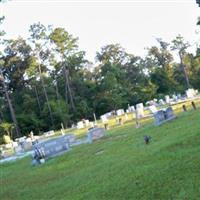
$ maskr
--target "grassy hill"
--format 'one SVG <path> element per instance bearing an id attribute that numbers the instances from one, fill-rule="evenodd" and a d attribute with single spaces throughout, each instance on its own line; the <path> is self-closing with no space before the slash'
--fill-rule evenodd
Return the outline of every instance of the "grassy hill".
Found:
<path id="1" fill-rule="evenodd" d="M 31 167 L 31 158 L 26 158 L 13 163 L 8 163 L 0 165 L 0 199 L 5 200 L 48 200 L 53 199 L 58 200 L 62 199 L 69 200 L 83 199 L 84 200 L 121 200 L 125 199 L 154 200 L 196 200 L 200 199 L 200 110 L 179 114 L 177 119 L 156 128 L 151 122 L 144 125 L 140 129 L 135 129 L 133 123 L 128 123 L 123 126 L 108 131 L 105 138 L 90 144 L 82 145 L 59 157 L 50 160 L 43 165 L 36 167 Z M 149 145 L 145 145 L 143 139 L 143 135 L 150 135 L 152 139 Z"/>

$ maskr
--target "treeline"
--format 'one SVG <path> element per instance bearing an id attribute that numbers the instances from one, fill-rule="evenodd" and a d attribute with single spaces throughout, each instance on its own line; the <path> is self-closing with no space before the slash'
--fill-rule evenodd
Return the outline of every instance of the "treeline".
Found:
<path id="1" fill-rule="evenodd" d="M 0 131 L 2 135 L 13 128 L 13 137 L 29 134 L 31 130 L 35 133 L 52 129 L 60 129 L 62 124 L 67 127 L 84 118 L 93 119 L 93 112 L 98 116 L 104 113 L 119 108 L 127 108 L 128 104 L 133 105 L 139 102 L 144 102 L 156 97 L 160 98 L 167 94 L 182 93 L 189 87 L 200 89 L 200 48 L 197 44 L 196 53 L 192 54 L 187 52 L 189 45 L 180 35 L 169 43 L 157 38 L 158 45 L 148 48 L 148 55 L 144 58 L 128 53 L 118 44 L 112 44 L 102 47 L 100 51 L 96 53 L 96 62 L 95 66 L 85 58 L 85 52 L 80 50 L 78 44 L 78 39 L 69 34 L 65 29 L 48 27 L 38 23 L 30 26 L 30 37 L 27 39 L 22 38 L 6 40 L 1 40 L 0 65 Z M 175 62 L 173 56 L 173 50 L 179 57 L 180 63 Z M 0 35 L 4 35 L 3 30 Z"/>

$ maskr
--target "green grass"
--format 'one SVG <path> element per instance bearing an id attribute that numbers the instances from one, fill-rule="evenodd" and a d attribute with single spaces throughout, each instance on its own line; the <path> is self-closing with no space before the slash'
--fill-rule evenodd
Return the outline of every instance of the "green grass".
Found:
<path id="1" fill-rule="evenodd" d="M 150 200 L 196 200 L 200 199 L 200 110 L 179 114 L 177 119 L 156 128 L 152 123 L 145 123 L 140 129 L 135 129 L 133 123 L 128 123 L 123 126 L 112 129 L 108 131 L 106 137 L 91 144 L 84 144 L 61 156 L 50 160 L 43 165 L 36 167 L 31 166 L 31 158 L 26 158 L 13 163 L 0 164 L 0 199 L 5 200 L 48 200 L 53 199 L 58 200 L 62 199 L 67 200 L 74 200 L 78 199 L 87 200 L 119 200 L 129 199 Z M 143 138 L 144 135 L 149 135 L 153 138 L 149 145 L 144 145 Z"/>

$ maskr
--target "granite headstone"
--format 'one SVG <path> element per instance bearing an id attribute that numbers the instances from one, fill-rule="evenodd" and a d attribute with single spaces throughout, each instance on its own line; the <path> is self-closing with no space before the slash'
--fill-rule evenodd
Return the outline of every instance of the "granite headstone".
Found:
<path id="1" fill-rule="evenodd" d="M 91 128 L 87 134 L 88 139 L 89 143 L 91 143 L 95 140 L 99 139 L 105 136 L 105 129 L 103 128 L 92 128 L 92 130 Z"/>
<path id="2" fill-rule="evenodd" d="M 33 159 L 32 163 L 33 165 L 42 163 L 50 158 L 60 155 L 66 152 L 70 149 L 69 146 L 69 138 L 66 134 L 66 136 L 61 136 L 57 138 L 51 139 L 40 143 L 36 143 L 33 147 Z"/>

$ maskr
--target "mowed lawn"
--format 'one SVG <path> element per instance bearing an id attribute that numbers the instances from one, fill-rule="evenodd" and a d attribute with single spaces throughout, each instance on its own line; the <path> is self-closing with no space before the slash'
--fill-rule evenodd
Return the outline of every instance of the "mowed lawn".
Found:
<path id="1" fill-rule="evenodd" d="M 0 164 L 0 200 L 48 200 L 53 199 L 58 200 L 62 199 L 69 200 L 74 200 L 78 199 L 87 200 L 119 200 L 127 199 L 152 200 L 200 200 L 200 110 L 179 114 L 177 119 L 156 128 L 151 122 L 144 125 L 140 129 L 135 129 L 133 123 L 128 124 L 108 131 L 105 138 L 91 144 L 87 144 L 74 148 L 68 153 L 56 158 L 50 160 L 44 164 L 37 167 L 31 166 L 31 157 L 12 163 Z M 149 135 L 153 138 L 149 145 L 145 145 L 143 139 L 143 135 Z"/>

